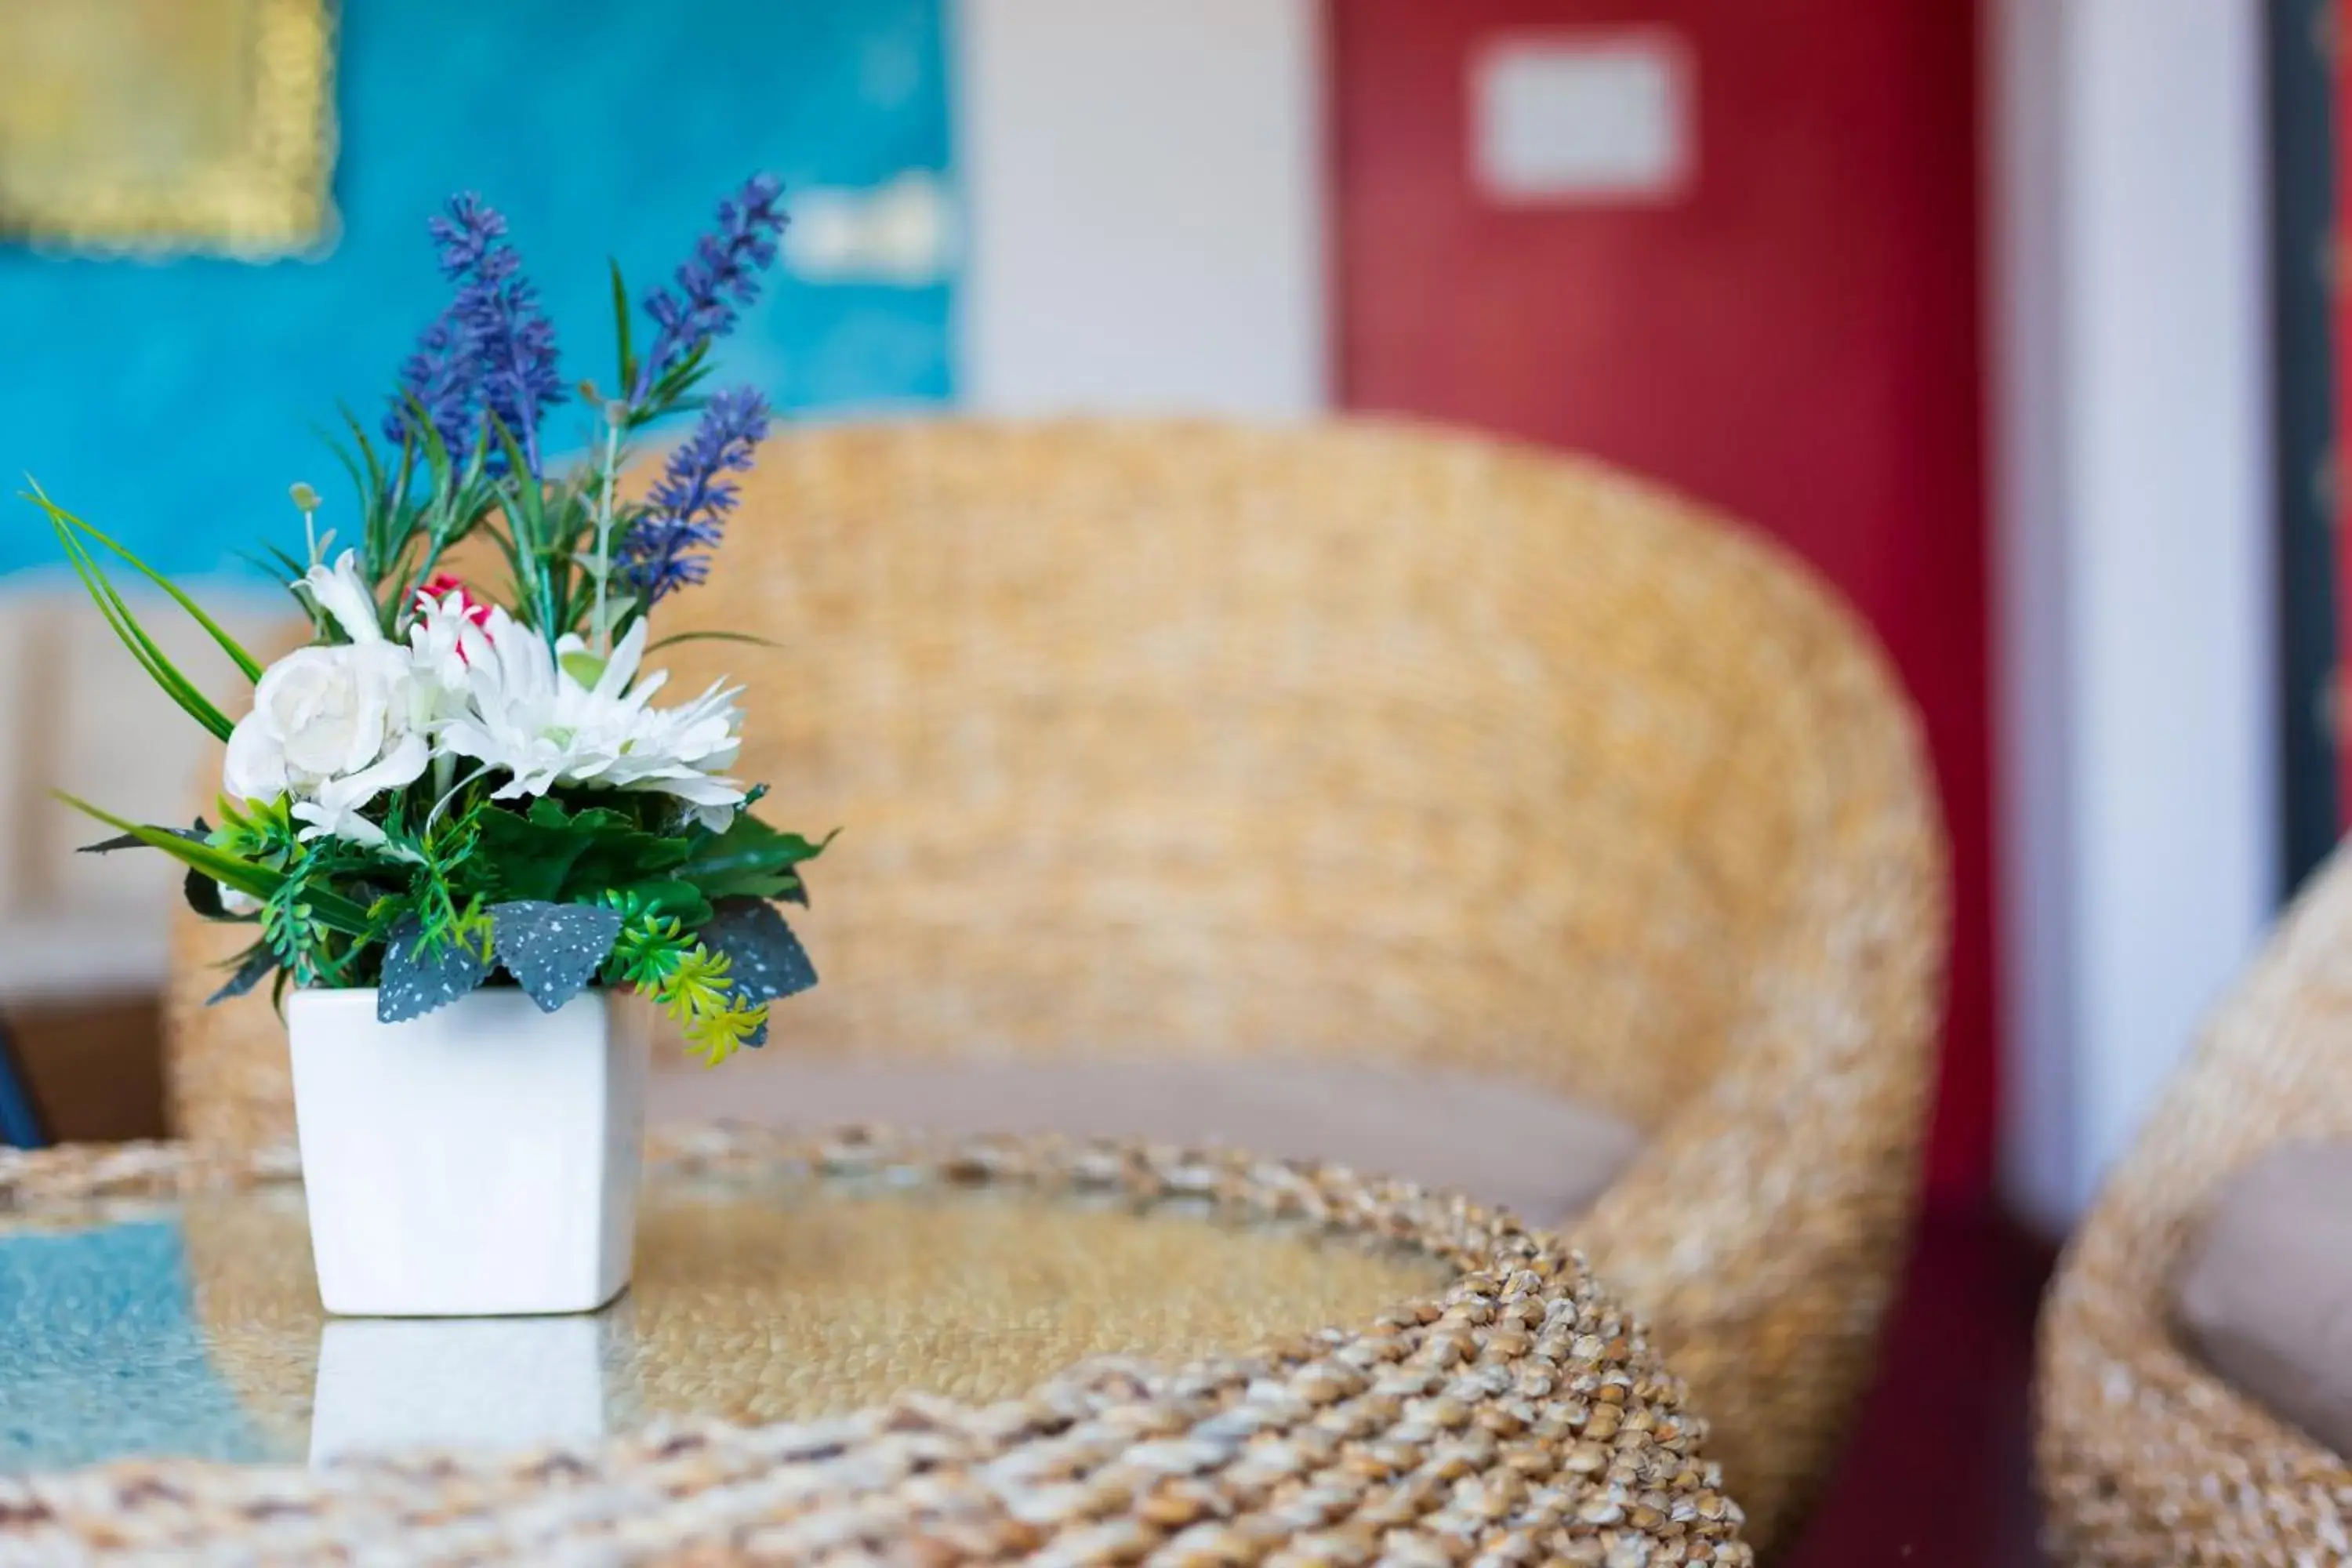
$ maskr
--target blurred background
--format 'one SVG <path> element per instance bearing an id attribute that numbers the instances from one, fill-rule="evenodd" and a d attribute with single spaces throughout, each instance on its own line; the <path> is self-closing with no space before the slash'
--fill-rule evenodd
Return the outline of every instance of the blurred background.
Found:
<path id="1" fill-rule="evenodd" d="M 1291 418 L 1360 409 L 1423 416 L 1590 453 L 1741 515 L 1818 566 L 1876 627 L 1926 718 L 1955 851 L 1955 948 L 1930 1182 L 1939 1211 L 2062 1236 L 2226 981 L 2337 831 L 2332 342 L 2335 27 L 2326 0 L 702 0 L 691 8 L 616 1 L 0 0 L 0 56 L 12 80 L 0 127 L 0 461 L 257 626 L 283 602 L 236 554 L 257 536 L 299 537 L 287 483 L 341 484 L 316 429 L 340 403 L 371 413 L 442 293 L 422 224 L 448 192 L 473 188 L 507 212 L 560 322 L 601 322 L 606 251 L 641 289 L 668 269 L 723 191 L 757 168 L 782 174 L 794 216 L 780 282 L 726 347 L 724 369 L 803 418 L 1150 410 Z M 161 817 L 184 809 L 195 743 L 70 595 L 38 514 L 22 509 L 0 533 L 0 1002 L 18 1018 L 25 1073 L 57 1133 L 99 1137 L 156 1130 L 154 1006 L 170 876 L 156 864 L 76 859 L 59 784 Z M 2031 1240 L 1984 1264 L 2031 1307 Z"/>

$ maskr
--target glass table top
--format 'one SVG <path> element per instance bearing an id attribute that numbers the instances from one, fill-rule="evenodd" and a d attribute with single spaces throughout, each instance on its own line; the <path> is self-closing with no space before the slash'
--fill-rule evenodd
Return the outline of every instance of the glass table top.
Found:
<path id="1" fill-rule="evenodd" d="M 670 1415 L 766 1422 L 837 1415 L 914 1391 L 979 1403 L 1015 1395 L 1084 1360 L 1112 1354 L 1179 1363 L 1330 1324 L 1358 1325 L 1446 1281 L 1436 1258 L 1302 1225 L 1239 1220 L 1202 1208 L 1015 1187 L 965 1189 L 777 1173 L 656 1177 L 641 1205 L 634 1287 L 601 1313 L 570 1318 L 457 1320 L 328 1319 L 318 1304 L 299 1186 L 282 1184 L 167 1199 L 63 1203 L 0 1215 L 0 1472 L 58 1468 L 135 1456 L 295 1461 L 412 1447 L 504 1448 L 592 1439 Z"/>

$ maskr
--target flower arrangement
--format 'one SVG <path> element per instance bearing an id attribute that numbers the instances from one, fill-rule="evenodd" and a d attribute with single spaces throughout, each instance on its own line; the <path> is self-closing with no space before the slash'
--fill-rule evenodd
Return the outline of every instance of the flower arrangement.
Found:
<path id="1" fill-rule="evenodd" d="M 677 637 L 648 640 L 664 601 L 703 582 L 770 413 L 754 389 L 705 391 L 712 348 L 757 295 L 785 222 L 776 180 L 760 175 L 719 205 L 715 229 L 641 306 L 652 331 L 643 345 L 617 263 L 611 269 L 618 350 L 611 390 L 576 389 L 591 416 L 584 458 L 555 461 L 550 419 L 568 400 L 554 332 L 497 212 L 467 195 L 429 224 L 453 297 L 404 363 L 375 435 L 353 417 L 340 452 L 357 492 L 351 542 L 338 552 L 314 490 L 293 486 L 307 553 L 268 552 L 313 629 L 310 643 L 265 668 L 192 599 L 108 536 L 31 491 L 101 614 L 150 677 L 227 747 L 216 824 L 174 828 L 136 824 L 73 802 L 121 832 L 91 850 L 155 847 L 186 865 L 186 898 L 201 914 L 257 928 L 215 1002 L 257 987 L 377 987 L 380 1021 L 412 1019 L 489 984 L 512 983 L 550 1013 L 593 985 L 635 989 L 668 1013 L 708 1062 L 765 1041 L 770 1004 L 814 984 L 814 969 L 777 905 L 806 902 L 803 868 L 824 846 L 768 826 L 751 811 L 763 791 L 725 776 L 740 752 L 739 691 L 721 683 L 681 704 L 656 705 L 667 677 L 646 660 Z M 235 722 L 161 652 L 107 575 L 101 551 L 152 580 L 200 625 L 253 685 L 251 711 Z M 617 476 L 640 436 L 667 417 L 698 415 L 643 500 L 623 498 Z M 452 551 L 486 539 L 503 565 L 502 593 L 488 594 L 447 574 Z"/>

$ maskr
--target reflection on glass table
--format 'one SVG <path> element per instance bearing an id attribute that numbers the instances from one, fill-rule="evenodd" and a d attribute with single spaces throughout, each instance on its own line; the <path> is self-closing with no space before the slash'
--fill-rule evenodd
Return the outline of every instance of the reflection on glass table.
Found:
<path id="1" fill-rule="evenodd" d="M 327 1319 L 316 1301 L 299 1187 L 281 1185 L 166 1200 L 83 1202 L 0 1215 L 0 1471 L 52 1469 L 136 1455 L 301 1460 L 407 1447 L 514 1448 L 592 1439 L 665 1415 L 709 1415 L 756 1423 L 844 1413 L 913 1391 L 981 1401 L 1013 1395 L 1091 1356 L 1139 1353 L 1167 1362 L 1236 1351 L 1307 1327 L 1362 1321 L 1444 1281 L 1433 1258 L 1295 1226 L 1216 1217 L 1185 1207 L 1012 1189 L 967 1191 L 768 1174 L 659 1179 L 646 1198 L 635 1288 L 601 1313 L 572 1318 L 448 1320 Z"/>
<path id="2" fill-rule="evenodd" d="M 449 1320 L 411 1319 L 330 1319 L 321 1326 L 310 1421 L 310 1457 L 315 1464 L 347 1454 L 452 1447 L 516 1449 L 587 1442 L 606 1436 L 626 1361 L 628 1307 L 618 1302 L 598 1313 L 569 1317 Z"/>

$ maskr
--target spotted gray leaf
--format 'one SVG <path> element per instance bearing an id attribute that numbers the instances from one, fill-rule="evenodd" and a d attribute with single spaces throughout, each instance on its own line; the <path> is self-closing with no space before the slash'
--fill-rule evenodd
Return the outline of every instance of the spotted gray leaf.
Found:
<path id="1" fill-rule="evenodd" d="M 377 1009 L 379 1022 L 393 1023 L 414 1019 L 478 990 L 490 973 L 490 965 L 477 952 L 460 943 L 420 944 L 420 924 L 414 915 L 403 917 L 388 932 Z"/>
<path id="2" fill-rule="evenodd" d="M 730 974 L 740 992 L 756 1001 L 771 1001 L 806 990 L 817 984 L 817 975 L 803 947 L 774 905 L 753 897 L 719 900 L 710 917 L 695 934 L 713 952 L 726 954 L 731 961 Z"/>
<path id="3" fill-rule="evenodd" d="M 623 927 L 623 915 L 616 910 L 592 905 L 516 900 L 491 907 L 495 956 L 542 1011 L 553 1012 L 575 997 L 590 984 L 607 958 Z"/>

